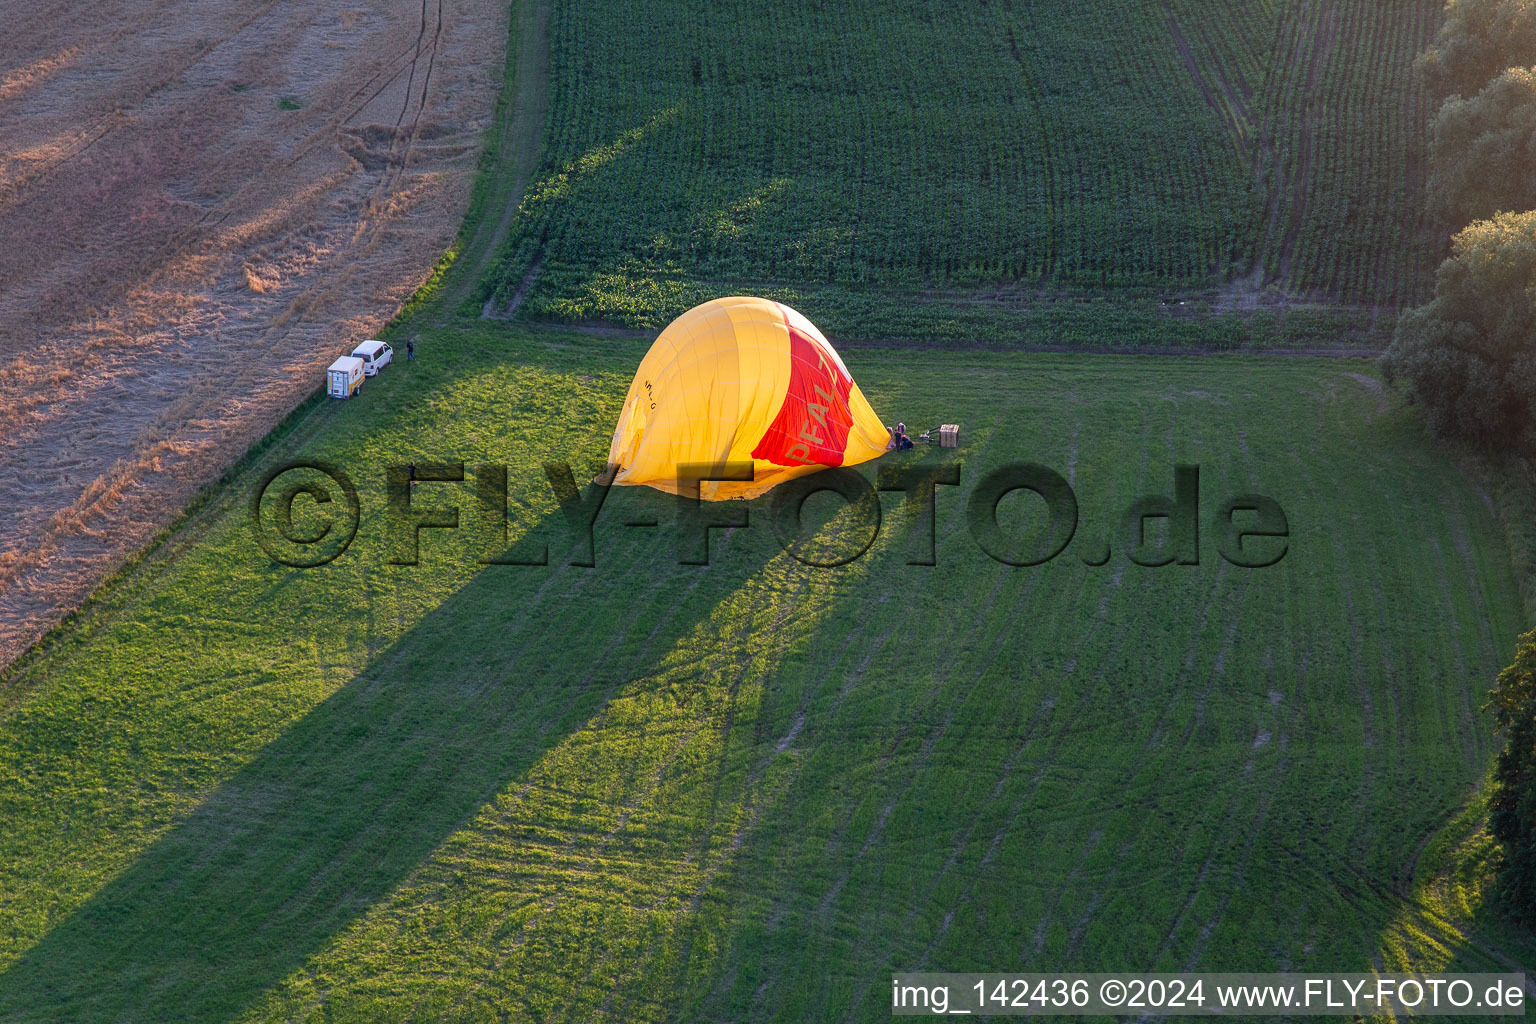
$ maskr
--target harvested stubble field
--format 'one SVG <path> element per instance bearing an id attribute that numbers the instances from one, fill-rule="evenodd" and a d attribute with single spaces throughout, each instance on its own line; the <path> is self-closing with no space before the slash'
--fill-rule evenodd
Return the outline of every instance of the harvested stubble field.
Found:
<path id="1" fill-rule="evenodd" d="M 271 428 L 318 382 L 323 365 L 387 321 L 450 245 L 462 215 L 478 148 L 502 78 L 506 7 L 490 0 L 263 2 L 168 0 L 148 3 L 43 0 L 7 8 L 0 50 L 0 491 L 0 662 L 7 662 L 175 514 L 197 489 Z"/>
<path id="2" fill-rule="evenodd" d="M 1480 700 L 1522 623 L 1505 537 L 1489 502 L 1360 361 L 853 351 L 850 368 L 884 415 L 965 424 L 960 451 L 921 450 L 881 461 L 963 461 L 962 486 L 940 489 L 936 567 L 911 566 L 914 521 L 892 494 L 874 547 L 844 569 L 811 570 L 781 553 L 760 498 L 748 529 L 714 534 L 710 566 L 678 565 L 670 497 L 618 488 L 598 518 L 594 569 L 574 566 L 541 465 L 566 459 L 582 481 L 597 466 L 644 341 L 539 332 L 481 321 L 430 329 L 430 358 L 399 368 L 355 402 L 321 405 L 287 430 L 165 548 L 115 584 L 9 680 L 0 738 L 0 1019 L 294 1021 L 884 1020 L 891 970 L 1508 968 L 1536 951 L 1476 910 L 1487 850 L 1473 811 L 1443 833 L 1481 781 L 1493 744 Z M 1208 529 L 1201 565 L 1143 568 L 1116 554 L 1094 567 L 1117 514 L 1139 494 L 1169 493 L 1176 460 L 1200 463 L 1204 515 L 1236 490 L 1271 494 L 1291 518 L 1291 550 L 1276 567 L 1240 570 L 1216 556 Z M 247 501 L 265 469 L 296 458 L 325 458 L 348 470 L 361 492 L 361 528 L 347 553 L 320 570 L 287 569 L 262 555 L 248 530 Z M 549 542 L 549 566 L 477 566 L 475 484 L 419 484 L 414 503 L 463 509 L 462 529 L 422 531 L 420 565 L 393 565 L 384 530 L 383 466 L 412 459 L 507 464 L 513 541 Z M 1069 476 L 1083 508 L 1079 537 L 1050 564 L 1013 569 L 981 554 L 961 515 L 969 490 L 990 467 L 1027 458 Z M 825 495 L 806 506 L 833 538 L 849 527 Z M 1039 522 L 1021 494 L 1001 509 L 1010 529 Z M 300 502 L 298 528 L 310 533 L 318 506 Z"/>

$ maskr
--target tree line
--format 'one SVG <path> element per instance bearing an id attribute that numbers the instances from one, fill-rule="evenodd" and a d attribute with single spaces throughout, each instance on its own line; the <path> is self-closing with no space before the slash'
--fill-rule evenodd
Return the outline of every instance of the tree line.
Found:
<path id="1" fill-rule="evenodd" d="M 1426 87 L 1440 105 L 1429 126 L 1428 212 L 1454 231 L 1450 255 L 1438 269 L 1433 301 L 1403 314 L 1382 364 L 1386 375 L 1422 411 L 1429 429 L 1437 436 L 1460 439 L 1508 459 L 1509 466 L 1536 455 L 1536 0 L 1450 0 L 1434 43 L 1416 62 Z M 1501 674 L 1491 694 L 1490 707 L 1505 745 L 1495 766 L 1488 827 L 1502 847 L 1501 888 L 1510 906 L 1526 921 L 1536 923 L 1536 633 L 1521 637 L 1515 663 Z"/>
<path id="2" fill-rule="evenodd" d="M 1430 125 L 1427 199 L 1431 215 L 1454 231 L 1450 257 L 1438 268 L 1434 300 L 1403 315 L 1384 361 L 1385 374 L 1423 412 L 1430 429 L 1439 436 L 1465 439 L 1486 450 L 1536 455 L 1536 0 L 1450 0 L 1441 29 L 1416 64 L 1433 99 L 1441 104 Z"/>

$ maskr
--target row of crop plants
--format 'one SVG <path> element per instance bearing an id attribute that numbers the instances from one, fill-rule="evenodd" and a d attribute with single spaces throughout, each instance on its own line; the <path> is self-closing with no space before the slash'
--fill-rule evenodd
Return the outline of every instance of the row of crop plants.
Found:
<path id="1" fill-rule="evenodd" d="M 521 315 L 651 326 L 681 311 L 686 296 L 744 286 L 882 293 L 928 290 L 942 294 L 1032 283 L 1043 288 L 1199 291 L 1263 268 L 1262 281 L 1288 292 L 1359 303 L 1399 304 L 1422 297 L 1438 244 L 1420 216 L 1423 97 L 1410 63 L 1436 24 L 1435 0 L 1415 0 L 1388 12 L 1373 0 L 1280 0 L 1218 8 L 1192 0 L 1112 0 L 1086 6 L 1002 0 L 984 6 L 859 2 L 841 5 L 559 0 L 554 10 L 551 105 L 541 169 L 522 207 L 497 274 L 497 301 L 525 293 Z"/>
<path id="2" fill-rule="evenodd" d="M 1369 0 L 1326 3 L 1299 2 L 1279 29 L 1271 76 L 1265 87 L 1264 134 L 1267 186 L 1277 192 L 1280 206 L 1266 233 L 1261 258 L 1267 278 L 1295 292 L 1401 305 L 1424 296 L 1439 246 L 1422 215 L 1424 95 L 1411 67 L 1414 58 L 1432 35 L 1439 12 L 1434 0 L 1414 0 L 1387 12 Z"/>
<path id="3" fill-rule="evenodd" d="M 918 4 L 820 9 L 797 5 L 616 4 L 610 0 L 571 0 L 555 8 L 552 106 L 541 173 L 519 216 L 501 272 L 500 298 L 513 295 L 537 260 L 541 270 L 525 311 L 611 318 L 602 301 L 568 309 L 585 282 L 626 274 L 718 281 L 758 280 L 863 287 L 973 288 L 1002 281 L 1047 281 L 1084 286 L 1195 288 L 1243 263 L 1253 235 L 1255 190 L 1236 153 L 1213 160 L 1223 130 L 1168 48 L 1162 8 L 1139 0 L 1081 8 L 1044 8 L 1020 3 L 934 12 Z M 649 282 L 636 281 L 630 309 L 644 308 Z"/>

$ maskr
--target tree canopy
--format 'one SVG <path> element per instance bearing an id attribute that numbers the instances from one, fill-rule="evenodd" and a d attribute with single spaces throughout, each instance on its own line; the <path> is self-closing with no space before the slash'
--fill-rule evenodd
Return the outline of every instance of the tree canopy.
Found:
<path id="1" fill-rule="evenodd" d="M 1473 98 L 1451 97 L 1431 122 L 1429 200 L 1431 212 L 1446 223 L 1459 226 L 1504 210 L 1536 209 L 1536 95 L 1536 68 L 1512 68 L 1505 71 Z"/>
<path id="2" fill-rule="evenodd" d="M 1536 0 L 1449 0 L 1442 25 L 1433 43 L 1415 62 L 1431 94 L 1438 100 L 1454 95 L 1473 96 L 1507 67 L 1536 65 Z"/>
<path id="3" fill-rule="evenodd" d="M 1502 214 L 1469 225 L 1453 238 L 1453 255 L 1439 267 L 1434 301 L 1404 314 L 1382 363 L 1388 380 L 1404 389 L 1410 401 L 1422 408 L 1430 430 L 1439 436 L 1459 437 L 1489 449 L 1536 453 L 1536 211 Z"/>
<path id="4" fill-rule="evenodd" d="M 1503 846 L 1502 880 L 1513 907 L 1528 920 L 1536 920 L 1536 630 L 1521 638 L 1514 663 L 1501 674 L 1489 700 L 1498 728 L 1508 741 L 1496 764 L 1490 814 L 1490 830 Z"/>

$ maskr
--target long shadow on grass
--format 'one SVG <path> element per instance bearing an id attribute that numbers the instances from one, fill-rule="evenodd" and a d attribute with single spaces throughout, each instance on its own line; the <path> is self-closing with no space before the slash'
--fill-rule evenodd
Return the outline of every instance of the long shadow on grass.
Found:
<path id="1" fill-rule="evenodd" d="M 665 544 L 628 543 L 618 559 L 602 555 L 597 569 L 497 567 L 484 571 L 201 803 L 198 809 L 0 976 L 0 1017 L 92 1021 L 228 1020 L 391 890 L 493 795 L 589 718 L 618 687 L 645 672 L 671 643 L 760 567 L 771 549 L 757 537 L 739 533 L 726 548 L 717 532 L 710 567 L 680 566 Z M 629 490 L 625 498 L 670 515 L 669 499 Z"/>

